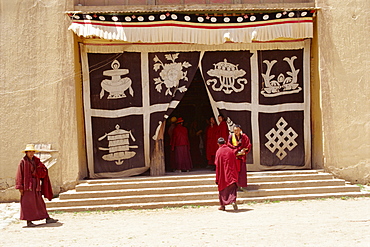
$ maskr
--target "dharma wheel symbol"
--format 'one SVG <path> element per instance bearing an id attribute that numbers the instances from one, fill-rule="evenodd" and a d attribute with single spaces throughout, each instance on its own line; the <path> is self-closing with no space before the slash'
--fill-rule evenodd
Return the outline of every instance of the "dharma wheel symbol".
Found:
<path id="1" fill-rule="evenodd" d="M 130 146 L 129 144 L 129 140 L 136 141 L 134 137 L 130 131 L 124 130 L 119 128 L 121 127 L 117 124 L 115 127 L 116 129 L 110 133 L 106 134 L 98 139 L 100 141 L 107 137 L 108 141 L 108 148 L 99 147 L 100 150 L 109 151 L 109 154 L 103 155 L 102 158 L 107 161 L 114 161 L 118 165 L 122 165 L 125 159 L 129 159 L 136 155 L 136 152 L 130 150 L 130 148 L 138 148 L 138 145 Z"/>

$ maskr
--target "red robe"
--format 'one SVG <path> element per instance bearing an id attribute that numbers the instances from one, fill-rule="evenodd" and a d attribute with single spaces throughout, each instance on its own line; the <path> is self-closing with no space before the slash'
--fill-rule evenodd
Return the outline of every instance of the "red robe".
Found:
<path id="1" fill-rule="evenodd" d="M 219 137 L 217 124 L 213 125 L 214 126 L 209 125 L 206 130 L 206 156 L 208 163 L 208 165 L 214 165 L 214 161 L 216 152 L 218 148 L 217 141 Z"/>
<path id="2" fill-rule="evenodd" d="M 190 146 L 188 136 L 188 131 L 186 127 L 182 126 L 182 124 L 178 124 L 173 130 L 173 132 L 171 140 L 171 145 L 172 149 L 175 153 L 175 169 L 178 170 L 188 170 L 192 169 L 192 162 L 190 152 Z"/>
<path id="3" fill-rule="evenodd" d="M 251 148 L 251 144 L 249 139 L 247 135 L 243 133 L 242 133 L 240 139 L 237 139 L 237 144 L 235 147 L 232 142 L 232 137 L 234 134 L 229 135 L 228 142 L 228 144 L 227 144 L 230 148 L 234 149 L 235 156 L 240 168 L 239 172 L 238 185 L 240 187 L 246 187 L 247 185 L 247 178 L 246 157 L 249 152 L 250 152 Z M 241 150 L 244 148 L 248 150 L 245 151 L 245 155 L 241 155 L 237 156 L 236 154 Z"/>
<path id="4" fill-rule="evenodd" d="M 22 220 L 40 220 L 48 218 L 49 216 L 47 212 L 45 203 L 42 197 L 42 195 L 50 201 L 53 197 L 53 194 L 49 178 L 47 169 L 40 159 L 34 156 L 32 161 L 26 156 L 19 162 L 18 169 L 16 175 L 16 184 L 15 188 L 24 191 L 24 193 L 21 197 L 20 204 L 21 205 L 20 218 Z"/>
<path id="5" fill-rule="evenodd" d="M 224 121 L 221 121 L 218 127 L 218 135 L 219 137 L 223 137 L 226 142 L 227 140 L 229 135 L 229 131 L 226 121 L 222 120 Z"/>
<path id="6" fill-rule="evenodd" d="M 215 159 L 216 169 L 216 183 L 218 186 L 218 191 L 221 191 L 227 187 L 234 183 L 237 183 L 238 179 L 238 171 L 239 171 L 237 162 L 235 158 L 234 150 L 229 147 L 225 144 L 221 146 L 220 146 L 216 153 Z"/>
<path id="7" fill-rule="evenodd" d="M 170 154 L 169 165 L 170 169 L 172 170 L 176 169 L 175 164 L 175 155 L 172 149 L 171 142 L 172 144 L 172 141 L 173 131 L 176 126 L 176 124 L 175 123 L 171 123 L 170 127 L 168 128 L 168 132 L 167 132 L 169 136 L 169 145 L 171 148 Z"/>
<path id="8" fill-rule="evenodd" d="M 237 162 L 235 158 L 234 150 L 229 147 L 225 144 L 220 146 L 216 153 L 215 159 L 216 169 L 216 184 L 218 185 L 219 197 L 220 205 L 224 206 L 232 203 L 236 202 L 237 194 L 237 185 L 239 173 L 238 172 L 238 166 Z"/>

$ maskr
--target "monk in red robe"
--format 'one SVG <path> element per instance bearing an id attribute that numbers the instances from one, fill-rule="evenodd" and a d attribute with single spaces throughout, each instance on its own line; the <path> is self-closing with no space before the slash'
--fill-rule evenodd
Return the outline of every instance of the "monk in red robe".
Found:
<path id="1" fill-rule="evenodd" d="M 218 134 L 218 127 L 214 117 L 211 117 L 209 121 L 210 121 L 209 125 L 207 126 L 206 133 L 206 156 L 208 163 L 208 167 L 212 168 L 213 170 L 215 169 L 214 164 L 215 155 L 218 148 L 217 144 Z"/>
<path id="2" fill-rule="evenodd" d="M 187 128 L 183 126 L 183 124 L 184 120 L 180 117 L 177 121 L 177 125 L 173 130 L 172 138 L 171 139 L 171 143 L 172 151 L 174 151 L 175 155 L 175 169 L 177 172 L 181 172 L 183 170 L 190 171 L 192 168 L 192 162 L 190 152 L 190 145 L 188 137 L 188 132 Z"/>
<path id="3" fill-rule="evenodd" d="M 16 177 L 16 184 L 15 188 L 19 190 L 21 195 L 20 204 L 21 208 L 20 213 L 20 220 L 27 220 L 27 226 L 30 227 L 37 226 L 31 221 L 46 219 L 46 223 L 56 223 L 58 220 L 49 217 L 44 200 L 42 195 L 50 201 L 53 197 L 53 194 L 46 166 L 42 163 L 38 157 L 34 156 L 35 152 L 37 152 L 32 144 L 28 144 L 23 152 L 26 154 L 20 162 L 18 166 Z"/>
<path id="4" fill-rule="evenodd" d="M 216 183 L 218 186 L 220 206 L 219 209 L 224 211 L 226 205 L 233 204 L 234 210 L 238 209 L 236 202 L 237 194 L 237 185 L 239 173 L 238 169 L 238 165 L 235 158 L 234 150 L 227 146 L 224 138 L 220 137 L 217 142 L 219 147 L 216 153 L 215 159 L 216 169 Z"/>
<path id="5" fill-rule="evenodd" d="M 170 127 L 168 129 L 169 142 L 168 145 L 170 150 L 172 149 L 171 146 L 171 142 L 173 134 L 173 131 L 176 126 L 177 118 L 175 117 L 173 117 L 170 119 L 171 123 Z M 170 151 L 170 161 L 169 159 L 170 166 L 170 170 L 175 170 L 175 155 L 173 151 Z"/>
<path id="6" fill-rule="evenodd" d="M 218 135 L 219 137 L 223 137 L 225 139 L 223 140 L 228 140 L 229 132 L 229 130 L 226 122 L 223 116 L 221 115 L 219 115 L 218 118 L 219 123 L 218 128 Z"/>
<path id="7" fill-rule="evenodd" d="M 229 136 L 228 141 L 228 146 L 234 149 L 235 154 L 237 162 L 240 168 L 239 167 L 239 171 L 238 184 L 239 190 L 243 190 L 244 187 L 247 187 L 247 178 L 246 157 L 249 152 L 250 152 L 251 148 L 251 144 L 249 139 L 247 135 L 243 133 L 240 125 L 235 125 L 234 128 L 234 133 Z"/>

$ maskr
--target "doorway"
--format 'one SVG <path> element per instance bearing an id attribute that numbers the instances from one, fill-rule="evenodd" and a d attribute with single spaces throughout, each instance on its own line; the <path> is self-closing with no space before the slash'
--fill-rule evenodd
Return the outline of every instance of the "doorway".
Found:
<path id="1" fill-rule="evenodd" d="M 171 155 L 170 138 L 168 132 L 169 127 L 171 126 L 170 120 L 173 116 L 177 118 L 182 117 L 184 120 L 184 126 L 188 129 L 188 133 L 190 145 L 190 151 L 193 164 L 193 169 L 200 170 L 207 168 L 207 162 L 205 152 L 205 131 L 208 124 L 208 120 L 213 114 L 213 113 L 209 99 L 200 70 L 198 69 L 188 89 L 180 102 L 169 117 L 166 125 L 164 141 L 165 141 L 165 163 L 166 171 L 172 171 L 171 166 Z"/>

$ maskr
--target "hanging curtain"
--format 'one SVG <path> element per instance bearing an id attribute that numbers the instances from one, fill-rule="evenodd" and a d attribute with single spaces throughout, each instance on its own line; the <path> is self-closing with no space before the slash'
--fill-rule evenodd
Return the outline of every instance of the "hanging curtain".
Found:
<path id="1" fill-rule="evenodd" d="M 220 114 L 225 115 L 230 131 L 234 124 L 239 124 L 252 141 L 253 147 L 247 161 L 251 170 L 292 169 L 310 168 L 310 39 L 292 44 L 289 50 L 285 45 L 283 50 L 272 49 L 268 46 L 259 50 L 241 50 L 239 45 L 235 44 L 234 50 L 220 51 L 217 46 L 214 51 L 210 45 L 204 50 L 194 51 L 192 46 L 188 51 L 155 52 L 156 44 L 140 52 L 140 46 L 131 47 L 129 52 L 106 53 L 107 49 L 103 46 L 99 52 L 99 48 L 81 44 L 81 52 L 83 75 L 83 92 L 85 117 L 86 147 L 90 177 L 111 177 L 130 176 L 143 173 L 151 167 L 154 153 L 160 154 L 158 147 L 158 137 L 163 136 L 164 123 L 187 91 L 199 65 L 215 117 Z"/>
<path id="2" fill-rule="evenodd" d="M 210 99 L 214 114 L 216 117 L 220 114 L 226 117 L 230 132 L 234 126 L 236 124 L 240 124 L 244 132 L 252 139 L 251 108 L 250 110 L 251 100 L 251 74 L 250 57 L 253 55 L 248 51 L 213 51 L 209 52 L 205 52 L 201 62 L 201 69 L 204 80 Z M 253 164 L 253 154 L 251 153 L 248 157 L 248 162 Z"/>
<path id="3" fill-rule="evenodd" d="M 247 163 L 259 166 L 259 170 L 264 169 L 284 169 L 296 167 L 306 167 L 310 165 L 309 138 L 310 129 L 309 104 L 309 66 L 308 62 L 309 50 L 307 45 L 306 49 L 289 50 L 241 51 L 237 52 L 221 51 L 205 52 L 201 62 L 201 68 L 204 81 L 208 91 L 215 116 L 221 114 L 226 117 L 230 132 L 234 124 L 240 124 L 243 130 L 249 137 L 253 145 L 253 151 L 248 156 Z"/>
<path id="4" fill-rule="evenodd" d="M 193 78 L 199 62 L 199 52 L 179 52 L 153 53 L 126 52 L 113 54 L 91 53 L 84 53 L 83 57 L 84 77 L 84 99 L 86 134 L 90 177 L 109 177 L 128 176 L 142 173 L 149 168 L 151 153 L 161 125 L 182 98 Z"/>
<path id="5" fill-rule="evenodd" d="M 279 166 L 292 166 L 303 167 L 306 163 L 305 132 L 309 132 L 310 125 L 305 124 L 306 117 L 309 119 L 307 108 L 309 105 L 309 99 L 305 98 L 306 92 L 309 92 L 309 86 L 305 81 L 304 74 L 307 73 L 304 64 L 304 49 L 297 50 L 275 51 L 258 51 L 258 56 L 259 86 L 259 110 L 258 114 L 260 161 L 261 165 L 270 167 Z"/>

